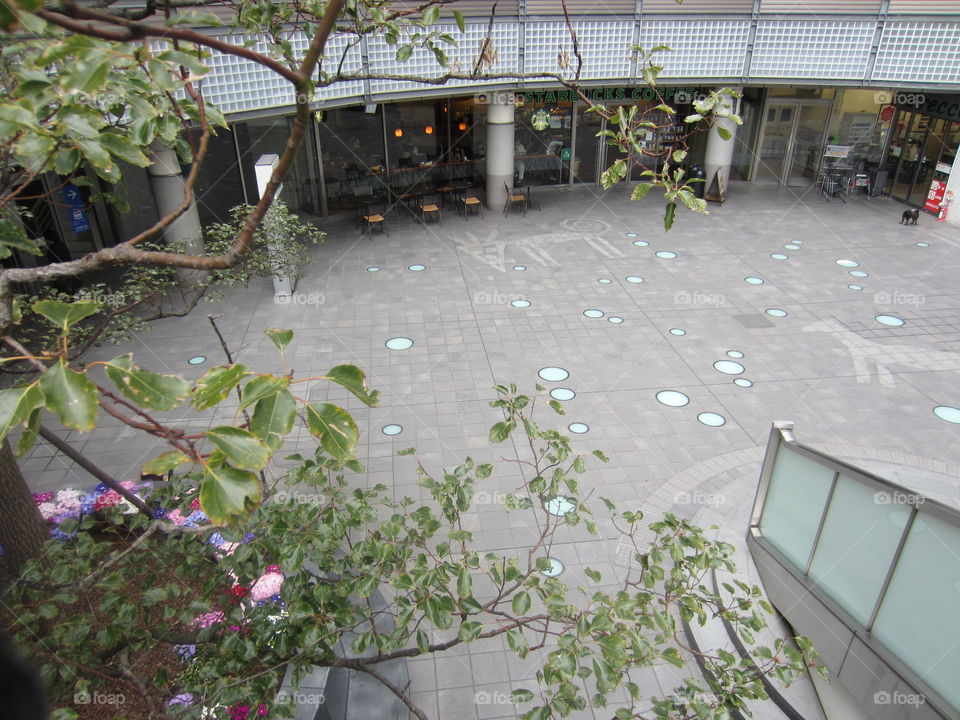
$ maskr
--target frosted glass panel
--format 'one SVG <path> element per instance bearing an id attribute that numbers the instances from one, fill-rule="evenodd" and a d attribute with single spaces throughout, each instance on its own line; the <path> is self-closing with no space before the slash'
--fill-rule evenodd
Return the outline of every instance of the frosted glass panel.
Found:
<path id="1" fill-rule="evenodd" d="M 909 515 L 908 508 L 877 502 L 873 487 L 841 475 L 833 494 L 811 568 L 810 577 L 816 582 L 861 623 L 866 624 L 875 605 Z"/>
<path id="2" fill-rule="evenodd" d="M 763 536 L 801 569 L 805 569 L 834 475 L 833 471 L 781 444 L 778 452 L 760 523 L 760 529 Z"/>
<path id="3" fill-rule="evenodd" d="M 914 522 L 874 625 L 873 634 L 956 708 L 960 707 L 960 640 L 960 530 L 922 511 Z"/>

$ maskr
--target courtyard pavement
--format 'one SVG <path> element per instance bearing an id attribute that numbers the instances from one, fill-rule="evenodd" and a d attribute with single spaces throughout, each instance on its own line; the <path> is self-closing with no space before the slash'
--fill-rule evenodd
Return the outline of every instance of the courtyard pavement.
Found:
<path id="1" fill-rule="evenodd" d="M 502 416 L 489 405 L 496 384 L 569 389 L 563 418 L 542 406 L 537 421 L 570 434 L 577 450 L 603 449 L 611 462 L 591 464 L 583 489 L 654 517 L 667 511 L 724 522 L 723 539 L 745 537 L 743 505 L 751 503 L 764 447 L 773 420 L 793 420 L 797 440 L 960 506 L 960 425 L 940 419 L 934 408 L 960 406 L 960 229 L 922 214 L 917 227 L 898 224 L 904 206 L 887 198 L 856 197 L 846 204 L 818 199 L 812 191 L 732 184 L 727 202 L 702 216 L 679 210 L 674 228 L 665 234 L 655 193 L 639 204 L 628 202 L 629 188 L 533 188 L 536 207 L 525 215 L 490 212 L 465 220 L 447 209 L 439 226 L 391 218 L 388 235 L 360 236 L 347 217 L 316 221 L 330 233 L 288 303 L 276 303 L 269 280 L 229 293 L 224 301 L 199 307 L 189 318 L 160 321 L 125 347 L 96 350 L 90 360 L 133 351 L 140 366 L 196 378 L 225 359 L 205 315 L 214 313 L 237 360 L 259 371 L 277 370 L 276 352 L 262 330 L 274 326 L 297 331 L 286 359 L 299 378 L 318 375 L 340 363 L 357 364 L 381 393 L 381 406 L 369 410 L 335 386 L 314 383 L 310 399 L 342 402 L 354 415 L 362 431 L 357 455 L 369 471 L 354 482 L 387 484 L 396 497 L 422 498 L 411 457 L 397 457 L 395 451 L 414 446 L 427 469 L 451 468 L 469 455 L 479 462 L 495 461 L 524 449 L 491 445 L 486 432 Z M 432 718 L 513 718 L 518 711 L 505 699 L 512 683 L 532 677 L 538 658 L 519 661 L 496 643 L 408 663 L 412 696 Z M 481 549 L 511 553 L 539 534 L 527 517 L 503 512 L 502 496 L 521 482 L 514 465 L 502 465 L 479 494 L 469 521 Z M 140 465 L 164 449 L 107 419 L 91 434 L 64 433 L 78 450 L 120 480 L 138 477 Z M 560 532 L 550 553 L 564 562 L 569 585 L 588 584 L 581 570 L 589 564 L 615 584 L 628 565 L 609 523 L 602 523 L 599 541 L 574 530 Z M 35 492 L 96 484 L 43 443 L 20 464 Z M 638 680 L 645 692 L 669 692 L 676 677 L 662 667 Z M 657 401 L 661 391 L 681 392 L 688 402 L 675 407 Z M 552 383 L 537 376 L 543 368 L 561 368 L 569 377 Z M 312 438 L 304 430 L 288 449 L 312 452 Z M 388 349 L 391 337 L 412 339 L 409 349 Z M 215 422 L 192 414 L 182 420 L 196 428 Z M 401 426 L 396 436 L 382 432 L 389 425 Z"/>

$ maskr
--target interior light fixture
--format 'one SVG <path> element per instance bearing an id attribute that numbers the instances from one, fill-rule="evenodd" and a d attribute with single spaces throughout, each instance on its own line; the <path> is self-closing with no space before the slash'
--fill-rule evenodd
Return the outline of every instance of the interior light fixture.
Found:
<path id="1" fill-rule="evenodd" d="M 403 130 L 399 128 L 396 128 L 394 132 L 395 137 L 399 138 L 403 136 Z"/>
<path id="2" fill-rule="evenodd" d="M 467 123 L 463 121 L 461 121 L 458 126 L 459 131 L 466 131 L 467 129 Z"/>
<path id="3" fill-rule="evenodd" d="M 424 131 L 427 135 L 429 135 L 433 133 L 434 129 L 432 125 L 429 125 L 425 126 Z"/>

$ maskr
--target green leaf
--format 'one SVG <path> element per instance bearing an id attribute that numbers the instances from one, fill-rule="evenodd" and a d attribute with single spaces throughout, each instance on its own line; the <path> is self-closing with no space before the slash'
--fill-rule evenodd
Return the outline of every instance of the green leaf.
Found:
<path id="1" fill-rule="evenodd" d="M 666 206 L 664 221 L 664 226 L 666 231 L 670 230 L 673 224 L 677 206 L 676 202 L 669 202 Z"/>
<path id="2" fill-rule="evenodd" d="M 91 139 L 98 137 L 100 133 L 98 128 L 89 121 L 86 116 L 75 113 L 65 113 L 60 121 L 63 126 L 69 130 L 72 135 L 81 138 Z"/>
<path id="3" fill-rule="evenodd" d="M 181 377 L 173 375 L 164 375 L 141 369 L 133 364 L 132 353 L 116 357 L 105 366 L 105 374 L 118 388 L 122 394 L 143 408 L 155 410 L 171 410 L 179 406 L 183 399 L 189 395 L 189 383 Z"/>
<path id="4" fill-rule="evenodd" d="M 325 377 L 331 381 L 340 385 L 348 390 L 368 406 L 376 406 L 379 401 L 379 391 L 369 391 L 366 386 L 366 377 L 364 372 L 355 366 L 351 365 L 338 365 L 330 370 Z"/>
<path id="5" fill-rule="evenodd" d="M 34 311 L 46 318 L 52 323 L 59 327 L 61 331 L 66 332 L 73 325 L 83 319 L 98 312 L 102 306 L 98 303 L 90 301 L 80 301 L 69 303 L 52 300 L 41 300 L 31 306 Z"/>
<path id="6" fill-rule="evenodd" d="M 645 198 L 645 197 L 654 186 L 652 183 L 644 183 L 640 183 L 635 187 L 631 193 L 631 201 L 639 201 Z"/>
<path id="7" fill-rule="evenodd" d="M 521 688 L 513 690 L 510 697 L 511 703 L 518 704 L 533 701 L 534 695 L 531 691 Z"/>
<path id="8" fill-rule="evenodd" d="M 353 419 L 348 412 L 337 406 L 327 403 L 317 406 L 308 403 L 306 407 L 308 428 L 312 435 L 319 438 L 322 446 L 330 455 L 339 460 L 344 461 L 352 459 L 359 435 L 357 427 Z"/>
<path id="9" fill-rule="evenodd" d="M 78 144 L 84 156 L 91 164 L 96 169 L 109 169 L 113 163 L 109 153 L 100 143 L 93 140 L 85 139 L 80 139 Z"/>
<path id="10" fill-rule="evenodd" d="M 251 472 L 224 465 L 216 468 L 207 467 L 200 485 L 200 497 L 201 507 L 214 525 L 224 525 L 233 518 L 245 516 L 259 502 L 261 495 L 261 487 L 258 477 Z"/>
<path id="11" fill-rule="evenodd" d="M 238 409 L 241 411 L 262 399 L 274 395 L 282 389 L 288 388 L 289 383 L 289 378 L 285 376 L 266 375 L 262 375 L 254 378 L 247 382 L 242 389 L 240 404 Z"/>
<path id="12" fill-rule="evenodd" d="M 77 72 L 75 76 L 84 78 L 82 83 L 79 89 L 86 93 L 94 93 L 102 88 L 106 85 L 111 65 L 111 60 L 104 60 L 94 65 L 88 64 Z"/>
<path id="13" fill-rule="evenodd" d="M 104 133 L 99 136 L 99 140 L 102 146 L 106 148 L 111 154 L 120 160 L 138 167 L 146 167 L 150 165 L 150 161 L 137 145 L 127 137 L 113 133 Z"/>
<path id="14" fill-rule="evenodd" d="M 232 464 L 240 468 L 258 470 L 263 468 L 269 460 L 272 454 L 270 448 L 266 445 L 253 433 L 247 430 L 231 426 L 218 426 L 207 431 L 206 437 L 223 452 Z"/>
<path id="15" fill-rule="evenodd" d="M 42 407 L 37 407 L 29 414 L 24 423 L 19 440 L 15 449 L 15 454 L 18 458 L 24 456 L 33 446 L 39 433 L 40 422 L 42 411 Z"/>
<path id="16" fill-rule="evenodd" d="M 45 408 L 58 415 L 64 426 L 81 431 L 93 430 L 98 405 L 96 387 L 85 374 L 68 367 L 62 358 L 58 363 L 50 367 L 39 380 L 39 386 L 45 397 Z"/>
<path id="17" fill-rule="evenodd" d="M 457 10 L 454 10 L 453 12 L 456 24 L 460 32 L 463 33 L 465 32 L 465 20 L 463 14 Z"/>
<path id="18" fill-rule="evenodd" d="M 250 429 L 272 449 L 277 450 L 282 446 L 286 435 L 292 430 L 296 416 L 296 401 L 290 390 L 283 389 L 258 401 L 251 420 Z"/>
<path id="19" fill-rule="evenodd" d="M 532 602 L 528 592 L 522 591 L 516 594 L 512 600 L 512 608 L 514 613 L 518 615 L 523 615 L 530 609 Z"/>
<path id="20" fill-rule="evenodd" d="M 459 638 L 465 642 L 471 642 L 477 639 L 484 629 L 483 623 L 475 621 L 465 621 L 460 625 L 458 633 Z"/>
<path id="21" fill-rule="evenodd" d="M 161 476 L 180 465 L 189 461 L 189 458 L 181 452 L 176 450 L 172 450 L 164 453 L 144 463 L 141 468 L 141 473 Z"/>
<path id="22" fill-rule="evenodd" d="M 57 174 L 63 176 L 68 176 L 77 170 L 82 159 L 80 151 L 76 148 L 61 148 L 57 153 L 54 159 L 54 169 Z"/>
<path id="23" fill-rule="evenodd" d="M 33 241 L 28 238 L 22 226 L 7 219 L 0 219 L 0 259 L 8 257 L 12 254 L 8 248 L 17 249 L 32 255 L 42 255 L 42 253 Z"/>
<path id="24" fill-rule="evenodd" d="M 489 437 L 491 442 L 498 443 L 502 442 L 507 439 L 516 426 L 513 421 L 502 421 L 492 426 L 489 432 Z"/>
<path id="25" fill-rule="evenodd" d="M 269 328 L 264 331 L 281 353 L 285 350 L 286 346 L 291 342 L 294 336 L 294 331 L 286 329 Z"/>
<path id="26" fill-rule="evenodd" d="M 409 59 L 412 54 L 414 48 L 410 45 L 405 45 L 398 48 L 396 54 L 396 60 L 399 62 L 405 62 Z"/>
<path id="27" fill-rule="evenodd" d="M 6 437 L 11 430 L 18 425 L 27 421 L 35 409 L 44 406 L 44 399 L 43 394 L 36 383 L 23 387 L 0 390 L 0 440 Z"/>
<path id="28" fill-rule="evenodd" d="M 242 379 L 252 373 L 244 366 L 239 364 L 214 367 L 197 380 L 192 390 L 194 407 L 201 410 L 210 408 L 222 401 L 233 388 L 237 386 Z"/>
<path id="29" fill-rule="evenodd" d="M 470 573 L 467 568 L 461 567 L 458 573 L 457 586 L 457 592 L 460 597 L 470 597 L 472 593 L 472 579 Z"/>
<path id="30" fill-rule="evenodd" d="M 167 50 L 156 56 L 162 61 L 175 64 L 180 65 L 188 69 L 196 78 L 200 78 L 208 74 L 210 70 L 201 60 L 194 56 L 184 52 L 176 50 Z"/>
<path id="31" fill-rule="evenodd" d="M 440 11 L 440 7 L 436 5 L 430 5 L 423 11 L 423 24 L 427 26 L 435 24 L 439 17 Z"/>
<path id="32" fill-rule="evenodd" d="M 716 128 L 718 135 L 724 140 L 729 140 L 732 136 L 732 134 L 727 128 L 717 125 Z"/>

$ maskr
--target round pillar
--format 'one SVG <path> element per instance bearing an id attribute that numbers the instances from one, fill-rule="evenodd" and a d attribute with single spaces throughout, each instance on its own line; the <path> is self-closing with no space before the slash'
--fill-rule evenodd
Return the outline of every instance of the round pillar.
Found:
<path id="1" fill-rule="evenodd" d="M 737 124 L 728 118 L 719 118 L 714 126 L 710 129 L 705 153 L 704 168 L 706 175 L 705 190 L 709 190 L 714 180 L 715 175 L 719 170 L 724 188 L 728 187 L 731 167 L 736 141 Z M 724 128 L 730 132 L 730 138 L 726 140 L 719 134 L 718 127 Z M 733 109 L 739 104 L 736 99 L 725 96 Z"/>
<path id="2" fill-rule="evenodd" d="M 173 213 L 183 202 L 185 184 L 176 151 L 154 142 L 150 149 L 150 156 L 153 161 L 147 169 L 150 184 L 160 218 Z M 194 197 L 189 208 L 168 226 L 164 232 L 164 239 L 169 243 L 183 243 L 188 254 L 198 254 L 203 252 L 202 228 Z"/>
<path id="3" fill-rule="evenodd" d="M 512 188 L 514 173 L 514 134 L 515 110 L 513 93 L 495 92 L 487 95 L 490 100 L 487 108 L 486 205 L 488 210 L 501 211 L 506 201 L 506 193 L 505 186 Z"/>

